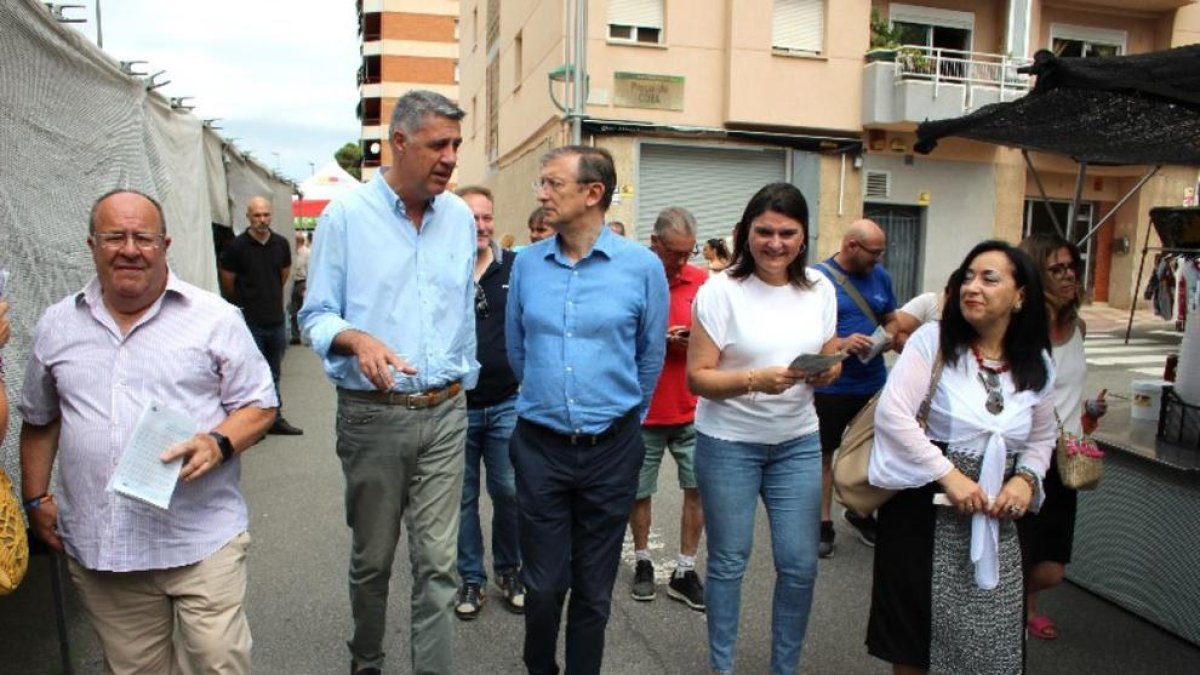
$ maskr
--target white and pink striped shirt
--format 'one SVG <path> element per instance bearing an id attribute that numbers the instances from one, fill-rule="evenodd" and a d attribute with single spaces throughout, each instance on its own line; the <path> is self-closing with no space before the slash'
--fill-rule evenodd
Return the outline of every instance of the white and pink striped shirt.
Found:
<path id="1" fill-rule="evenodd" d="M 124 337 L 103 303 L 98 280 L 47 309 L 37 325 L 19 408 L 25 423 L 42 426 L 62 417 L 58 449 L 58 529 L 68 553 L 88 569 L 119 572 L 179 567 L 202 561 L 248 527 L 247 508 L 239 489 L 240 463 L 236 458 L 191 483 L 179 483 L 166 511 L 104 489 L 145 407 L 152 402 L 185 412 L 200 424 L 198 432 L 215 428 L 229 413 L 247 406 L 270 408 L 278 406 L 270 372 L 238 310 L 215 295 L 184 282 L 171 273 L 164 293 Z"/>

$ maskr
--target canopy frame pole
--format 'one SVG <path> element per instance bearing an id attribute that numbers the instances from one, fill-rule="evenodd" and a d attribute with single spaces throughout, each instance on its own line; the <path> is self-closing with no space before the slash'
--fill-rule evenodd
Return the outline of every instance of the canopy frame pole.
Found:
<path id="1" fill-rule="evenodd" d="M 1114 217 L 1117 211 L 1145 185 L 1162 167 L 1162 165 L 1156 165 L 1149 170 L 1143 176 L 1087 233 L 1077 242 L 1077 246 L 1083 246 L 1089 238 L 1095 234 L 1099 228 L 1105 224 L 1110 218 Z"/>
<path id="2" fill-rule="evenodd" d="M 1078 216 L 1084 184 L 1087 172 L 1087 161 L 1080 161 L 1074 196 L 1069 208 L 1066 226 L 1066 233 L 1064 238 L 1069 242 L 1072 238 L 1072 234 L 1076 226 L 1076 219 Z"/>
<path id="3" fill-rule="evenodd" d="M 1065 239 L 1066 237 L 1063 228 L 1050 204 L 1049 200 L 1037 169 L 1033 164 L 1027 150 L 1023 149 L 1021 151 L 1022 155 L 1038 189 L 1043 204 L 1057 232 Z"/>
<path id="4" fill-rule="evenodd" d="M 1145 267 L 1146 257 L 1150 249 L 1149 244 L 1151 230 L 1154 229 L 1152 225 L 1148 225 L 1145 237 L 1137 279 L 1131 295 L 1131 303 L 1130 312 L 1124 339 L 1124 344 L 1128 345 L 1130 338 L 1139 294 L 1141 293 L 1141 285 Z"/>

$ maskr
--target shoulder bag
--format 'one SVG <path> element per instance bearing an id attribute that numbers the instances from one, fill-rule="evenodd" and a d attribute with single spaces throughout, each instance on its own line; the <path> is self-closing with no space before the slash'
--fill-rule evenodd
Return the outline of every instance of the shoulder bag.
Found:
<path id="1" fill-rule="evenodd" d="M 872 486 L 868 479 L 868 468 L 874 440 L 875 413 L 881 392 L 877 392 L 849 423 L 843 435 L 841 444 L 835 453 L 832 462 L 833 483 L 839 502 L 856 513 L 864 517 L 873 513 L 895 494 L 894 490 Z M 916 418 L 921 428 L 925 429 L 931 403 L 944 367 L 944 361 L 939 350 L 932 369 L 928 390 L 918 410 Z"/>

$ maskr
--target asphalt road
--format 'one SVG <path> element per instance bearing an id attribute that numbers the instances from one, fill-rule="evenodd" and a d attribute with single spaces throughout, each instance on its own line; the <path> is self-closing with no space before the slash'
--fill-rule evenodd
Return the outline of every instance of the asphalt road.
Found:
<path id="1" fill-rule="evenodd" d="M 251 509 L 251 568 L 247 603 L 253 635 L 255 672 L 272 674 L 342 674 L 349 661 L 345 643 L 350 627 L 345 575 L 349 538 L 343 519 L 341 474 L 333 449 L 334 394 L 311 350 L 294 348 L 287 354 L 282 385 L 287 418 L 307 431 L 303 437 L 270 437 L 244 455 L 243 488 Z M 1030 641 L 1028 673 L 1194 673 L 1200 650 L 1069 584 L 1043 597 L 1043 607 L 1057 619 L 1063 637 L 1055 642 Z M 666 597 L 662 587 L 657 602 L 635 602 L 627 593 L 632 576 L 629 554 L 618 578 L 608 632 L 605 675 L 688 674 L 707 673 L 705 617 Z M 839 520 L 836 556 L 822 561 L 801 673 L 887 673 L 891 668 L 866 654 L 864 642 L 873 551 L 858 542 Z M 30 674 L 60 673 L 46 557 L 37 558 L 27 580 L 15 595 L 0 599 L 0 673 Z M 522 619 L 492 602 L 477 621 L 457 624 L 458 672 L 467 675 L 521 674 Z M 765 673 L 769 659 L 770 602 L 773 574 L 765 517 L 759 512 L 753 556 L 744 585 L 738 673 Z M 387 642 L 387 673 L 408 673 L 408 600 L 410 588 L 407 557 L 401 550 L 393 579 Z M 674 466 L 667 460 L 654 507 L 653 541 L 662 579 L 676 552 L 681 493 L 673 485 Z M 102 673 L 100 652 L 68 587 L 67 612 L 75 673 Z M 1114 383 L 1127 375 L 1113 372 Z M 1109 377 L 1102 368 L 1092 376 Z"/>

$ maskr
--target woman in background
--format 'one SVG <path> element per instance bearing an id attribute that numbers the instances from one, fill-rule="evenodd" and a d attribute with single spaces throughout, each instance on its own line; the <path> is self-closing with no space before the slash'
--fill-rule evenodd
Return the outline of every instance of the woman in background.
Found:
<path id="1" fill-rule="evenodd" d="M 817 419 L 813 405 L 813 387 L 829 384 L 841 373 L 840 361 L 816 373 L 789 367 L 798 355 L 836 354 L 836 299 L 832 283 L 806 267 L 808 208 L 801 191 L 789 184 L 775 183 L 763 187 L 749 202 L 735 230 L 734 262 L 724 274 L 715 275 L 700 288 L 693 306 L 694 318 L 688 353 L 688 385 L 697 396 L 695 467 L 707 532 L 706 604 L 711 669 L 715 673 L 733 673 L 738 632 L 742 580 L 751 551 L 757 502 L 761 497 L 768 515 L 776 574 L 772 612 L 771 675 L 792 675 L 797 670 L 811 607 L 816 576 L 821 490 L 821 458 Z"/>
<path id="2" fill-rule="evenodd" d="M 1056 374 L 1054 393 L 1055 409 L 1064 430 L 1077 436 L 1094 431 L 1099 417 L 1106 413 L 1107 405 L 1102 395 L 1084 406 L 1084 388 L 1087 374 L 1084 350 L 1085 324 L 1078 314 L 1081 295 L 1078 283 L 1082 260 L 1079 250 L 1061 237 L 1053 234 L 1035 234 L 1023 240 L 1019 246 L 1039 265 L 1045 289 L 1045 301 L 1049 322 L 1049 334 Z M 1044 481 L 1045 501 L 1040 511 L 1018 521 L 1026 571 L 1026 621 L 1030 634 L 1039 639 L 1052 640 L 1058 637 L 1057 626 L 1048 616 L 1037 614 L 1037 594 L 1060 584 L 1071 557 L 1077 506 L 1077 492 L 1063 485 L 1056 464 L 1052 460 Z"/>
<path id="3" fill-rule="evenodd" d="M 707 262 L 710 274 L 715 274 L 724 270 L 729 266 L 731 257 L 725 240 L 721 238 L 713 238 L 707 240 L 702 251 L 703 256 Z"/>

